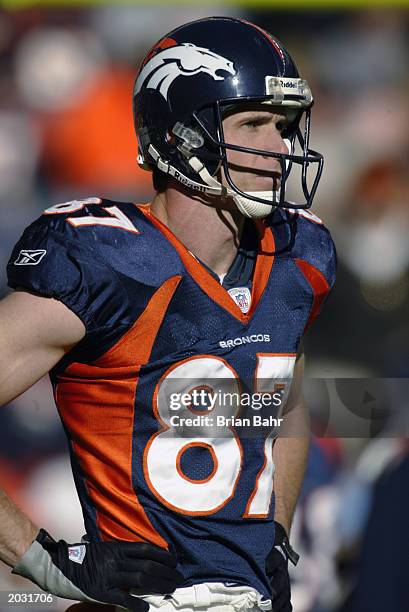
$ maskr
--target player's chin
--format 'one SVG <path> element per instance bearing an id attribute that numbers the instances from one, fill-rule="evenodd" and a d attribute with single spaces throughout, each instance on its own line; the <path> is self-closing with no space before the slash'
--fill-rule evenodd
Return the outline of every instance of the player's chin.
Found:
<path id="1" fill-rule="evenodd" d="M 79 602 L 72 605 L 64 611 L 66 612 L 115 612 L 117 606 L 92 603 Z"/>

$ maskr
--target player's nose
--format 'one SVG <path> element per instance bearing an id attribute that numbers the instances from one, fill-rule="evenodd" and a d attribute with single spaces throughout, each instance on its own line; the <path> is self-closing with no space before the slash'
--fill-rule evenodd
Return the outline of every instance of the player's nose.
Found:
<path id="1" fill-rule="evenodd" d="M 287 154 L 290 152 L 285 142 L 282 137 L 281 133 L 275 127 L 265 139 L 263 145 L 263 150 L 268 153 Z M 281 173 L 281 163 L 279 159 L 270 157 L 268 154 L 262 157 L 266 163 L 268 159 L 268 169 L 272 171 Z"/>
<path id="2" fill-rule="evenodd" d="M 275 127 L 270 134 L 270 137 L 268 141 L 268 146 L 267 150 L 270 152 L 282 154 L 288 154 L 289 152 L 288 148 L 282 136 L 280 131 Z"/>

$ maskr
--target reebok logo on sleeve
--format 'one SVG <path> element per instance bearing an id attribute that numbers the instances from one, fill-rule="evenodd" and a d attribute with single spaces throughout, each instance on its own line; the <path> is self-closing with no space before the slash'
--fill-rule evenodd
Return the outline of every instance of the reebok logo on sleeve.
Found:
<path id="1" fill-rule="evenodd" d="M 46 253 L 46 250 L 21 250 L 16 260 L 14 261 L 14 265 L 38 265 Z"/>

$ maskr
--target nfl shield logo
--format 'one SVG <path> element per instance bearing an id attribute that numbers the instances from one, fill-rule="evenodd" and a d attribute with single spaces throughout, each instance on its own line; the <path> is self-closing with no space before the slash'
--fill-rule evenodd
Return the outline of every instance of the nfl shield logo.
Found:
<path id="1" fill-rule="evenodd" d="M 246 287 L 240 287 L 236 288 L 228 289 L 228 292 L 232 298 L 236 303 L 239 307 L 243 313 L 247 313 L 249 311 L 251 303 L 251 295 L 250 290 Z"/>

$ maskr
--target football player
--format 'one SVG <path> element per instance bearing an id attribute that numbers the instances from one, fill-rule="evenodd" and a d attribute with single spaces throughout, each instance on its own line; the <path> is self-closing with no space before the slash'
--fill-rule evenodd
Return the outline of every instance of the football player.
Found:
<path id="1" fill-rule="evenodd" d="M 0 558 L 43 589 L 63 597 L 89 603 L 100 602 L 137 610 L 186 611 L 197 607 L 214 611 L 253 610 L 291 611 L 288 560 L 298 561 L 288 541 L 292 518 L 304 471 L 308 447 L 307 420 L 299 386 L 304 362 L 300 341 L 334 284 L 335 260 L 332 238 L 319 219 L 309 211 L 322 170 L 322 156 L 309 148 L 311 92 L 282 43 L 268 33 L 244 20 L 216 17 L 182 25 L 159 41 L 143 60 L 134 87 L 134 111 L 141 166 L 152 172 L 157 194 L 150 204 L 120 203 L 96 197 L 55 205 L 25 230 L 8 263 L 8 280 L 15 291 L 0 304 L 0 403 L 9 402 L 49 371 L 57 404 L 68 438 L 75 481 L 82 506 L 87 534 L 80 543 L 68 544 L 37 528 L 3 493 L 0 506 Z M 219 388 L 262 398 L 280 395 L 285 436 L 272 427 L 243 427 L 242 411 L 224 406 Z M 300 168 L 302 201 L 290 202 L 287 187 L 296 167 Z M 173 399 L 193 396 L 203 390 L 211 405 L 194 405 L 190 399 L 175 410 Z M 208 421 L 181 430 L 173 418 L 200 417 Z M 246 416 L 257 414 L 250 405 Z"/>

